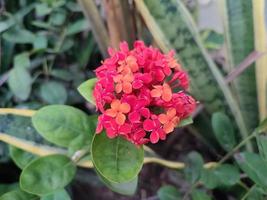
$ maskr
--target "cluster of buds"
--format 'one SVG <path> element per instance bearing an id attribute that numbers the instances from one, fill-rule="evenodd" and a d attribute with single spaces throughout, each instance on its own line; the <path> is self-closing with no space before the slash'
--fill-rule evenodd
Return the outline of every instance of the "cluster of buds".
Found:
<path id="1" fill-rule="evenodd" d="M 102 113 L 98 119 L 98 123 L 96 132 L 100 133 L 104 128 L 109 139 L 120 136 L 128 140 L 137 145 L 141 145 L 149 142 L 156 143 L 160 140 L 165 140 L 167 134 L 171 133 L 178 124 L 179 126 L 180 121 L 190 116 L 196 107 L 196 101 L 184 91 L 188 90 L 189 80 L 186 72 L 182 70 L 180 64 L 175 60 L 173 50 L 167 54 L 163 54 L 157 49 L 152 47 L 148 47 L 141 41 L 134 42 L 134 49 L 130 51 L 126 42 L 121 42 L 119 51 L 110 48 L 109 53 L 110 57 L 104 60 L 101 66 L 95 70 L 97 79 L 93 94 L 95 99 L 97 109 Z"/>

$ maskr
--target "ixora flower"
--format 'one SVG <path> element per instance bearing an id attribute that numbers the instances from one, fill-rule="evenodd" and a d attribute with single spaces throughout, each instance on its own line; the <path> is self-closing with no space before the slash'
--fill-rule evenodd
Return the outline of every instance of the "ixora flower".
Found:
<path id="1" fill-rule="evenodd" d="M 175 60 L 173 51 L 165 55 L 155 48 L 146 46 L 142 41 L 135 41 L 133 50 L 129 50 L 127 43 L 123 41 L 120 45 L 120 50 L 109 49 L 110 57 L 103 61 L 101 66 L 95 70 L 97 78 L 97 81 L 93 93 L 96 103 L 96 107 L 101 113 L 98 119 L 97 133 L 101 133 L 104 128 L 108 137 L 113 138 L 119 136 L 124 138 L 139 146 L 149 142 L 156 143 L 160 140 L 165 140 L 167 135 L 171 133 L 178 124 L 184 119 L 190 116 L 196 107 L 196 101 L 186 93 L 189 85 L 188 75 L 181 67 L 179 63 Z"/>

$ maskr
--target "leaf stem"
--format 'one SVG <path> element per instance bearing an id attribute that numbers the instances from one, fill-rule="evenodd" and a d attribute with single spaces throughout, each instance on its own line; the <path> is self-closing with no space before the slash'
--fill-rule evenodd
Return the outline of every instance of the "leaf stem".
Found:
<path id="1" fill-rule="evenodd" d="M 0 141 L 1 141 L 14 146 L 30 153 L 40 156 L 44 156 L 54 154 L 67 154 L 66 150 L 60 148 L 56 148 L 44 145 L 37 144 L 33 142 L 30 142 L 24 139 L 20 139 L 16 137 L 3 133 L 0 132 Z M 145 157 L 144 160 L 144 164 L 155 163 L 169 168 L 174 169 L 180 170 L 185 168 L 186 167 L 184 163 L 183 162 L 171 161 L 159 158 L 153 157 Z M 93 168 L 93 164 L 91 160 L 85 161 L 80 161 L 79 163 L 79 157 L 83 154 L 77 153 L 80 154 L 77 159 L 75 155 L 73 158 L 77 163 L 78 166 L 86 168 Z M 218 165 L 217 164 L 216 162 L 209 162 L 204 165 L 204 168 L 212 168 Z"/>
<path id="2" fill-rule="evenodd" d="M 252 186 L 242 198 L 241 200 L 243 200 L 247 199 L 247 198 L 249 195 L 253 190 L 254 189 L 256 188 L 256 184 Z"/>
<path id="3" fill-rule="evenodd" d="M 258 133 L 258 131 L 254 131 L 254 132 L 243 140 L 234 148 L 223 157 L 218 163 L 218 165 L 222 164 L 223 163 L 231 157 L 237 150 L 243 146 L 249 141 L 255 137 Z"/>
<path id="4" fill-rule="evenodd" d="M 36 111 L 34 110 L 25 109 L 21 109 L 5 108 L 0 108 L 0 114 L 12 114 L 21 116 L 30 117 L 34 115 Z"/>

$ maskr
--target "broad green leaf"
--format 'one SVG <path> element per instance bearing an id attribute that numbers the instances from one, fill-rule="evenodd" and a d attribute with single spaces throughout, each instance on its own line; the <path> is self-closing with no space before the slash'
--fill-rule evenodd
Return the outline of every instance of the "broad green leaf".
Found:
<path id="1" fill-rule="evenodd" d="M 200 180 L 207 188 L 212 189 L 220 187 L 227 187 L 237 184 L 240 179 L 240 175 L 238 170 L 235 166 L 228 164 L 224 164 L 212 169 L 207 169 L 203 168 L 201 176 L 201 180 Z"/>
<path id="2" fill-rule="evenodd" d="M 20 53 L 22 54 L 17 54 L 14 59 L 14 65 L 15 69 L 17 67 L 29 68 L 30 66 L 30 62 L 29 53 Z"/>
<path id="3" fill-rule="evenodd" d="M 65 23 L 66 17 L 66 11 L 63 9 L 57 9 L 56 11 L 51 13 L 49 16 L 49 20 L 50 24 L 57 26 L 59 26 L 63 25 L 64 21 Z"/>
<path id="4" fill-rule="evenodd" d="M 200 190 L 194 190 L 192 193 L 192 200 L 212 200 L 210 196 L 205 193 L 204 191 Z"/>
<path id="5" fill-rule="evenodd" d="M 38 34 L 33 42 L 33 45 L 35 50 L 46 49 L 48 45 L 48 40 L 46 36 L 44 35 L 39 34 L 39 36 Z"/>
<path id="6" fill-rule="evenodd" d="M 27 100 L 30 94 L 31 90 L 32 83 L 32 79 L 30 73 L 23 67 L 15 67 L 10 71 L 9 76 L 8 83 L 9 87 L 13 94 L 21 100 Z"/>
<path id="7" fill-rule="evenodd" d="M 267 174 L 267 161 L 262 158 L 257 154 L 248 152 L 243 152 L 239 154 L 237 154 L 235 155 L 235 159 L 240 167 L 247 175 L 250 178 L 257 184 L 262 187 L 266 189 L 267 187 L 267 178 L 266 180 Z"/>
<path id="8" fill-rule="evenodd" d="M 34 195 L 30 194 L 18 189 L 19 190 L 16 190 L 9 192 L 5 194 L 0 197 L 0 200 L 39 200 L 39 197 Z"/>
<path id="9" fill-rule="evenodd" d="M 41 157 L 35 160 L 25 167 L 22 172 L 20 178 L 20 187 L 25 191 L 33 194 L 40 195 L 45 195 L 50 194 L 58 190 L 62 189 L 71 182 L 76 172 L 76 167 L 71 159 L 63 155 L 48 155 L 50 156 Z"/>
<path id="10" fill-rule="evenodd" d="M 32 161 L 36 158 L 36 156 L 30 153 L 24 151 L 20 149 L 13 146 L 9 145 L 9 149 L 10 155 L 12 159 L 19 168 L 22 169 L 25 167 Z"/>
<path id="11" fill-rule="evenodd" d="M 59 190 L 57 191 L 52 194 L 46 195 L 47 196 L 42 196 L 40 200 L 71 200 L 70 196 L 69 195 L 66 190 Z"/>
<path id="12" fill-rule="evenodd" d="M 133 144 L 120 137 L 117 137 L 113 139 L 108 138 L 105 133 L 95 135 L 92 144 L 91 154 L 94 165 L 98 172 L 106 179 L 112 182 L 119 183 L 129 182 L 135 178 L 138 174 L 142 167 L 143 163 L 144 156 L 144 152 L 142 147 L 137 147 Z"/>
<path id="13" fill-rule="evenodd" d="M 264 196 L 264 191 L 262 191 L 262 189 L 258 187 L 255 187 L 250 190 L 252 191 L 249 191 L 249 195 L 247 196 L 246 200 L 266 200 L 266 198 Z"/>
<path id="14" fill-rule="evenodd" d="M 46 3 L 40 3 L 36 4 L 35 10 L 36 14 L 38 17 L 42 17 L 50 13 L 51 13 L 52 9 L 53 8 L 49 7 Z"/>
<path id="15" fill-rule="evenodd" d="M 75 143 L 77 147 L 79 146 L 81 148 L 85 146 L 90 148 L 91 143 L 93 136 L 95 132 L 95 117 L 88 117 L 85 113 L 78 109 L 70 106 L 62 105 L 53 105 L 44 107 L 36 112 L 36 114 L 32 117 L 32 121 L 34 126 L 39 133 L 47 140 L 51 142 L 60 146 L 66 147 L 70 147 L 70 143 Z"/>
<path id="16" fill-rule="evenodd" d="M 189 125 L 193 123 L 193 121 L 192 117 L 187 117 L 189 118 L 186 118 L 180 121 L 180 122 L 178 126 L 179 127 L 183 127 Z"/>
<path id="17" fill-rule="evenodd" d="M 53 81 L 49 81 L 42 84 L 40 90 L 40 95 L 43 100 L 47 103 L 52 104 L 62 104 L 66 103 L 67 99 L 67 92 L 63 84 L 58 82 Z"/>
<path id="18" fill-rule="evenodd" d="M 89 25 L 88 20 L 84 19 L 81 19 L 77 21 L 73 23 L 72 23 L 68 26 L 66 31 L 66 35 L 71 35 L 76 34 L 85 30 L 89 29 L 90 26 Z"/>
<path id="19" fill-rule="evenodd" d="M 56 31 L 57 29 L 47 22 L 36 20 L 34 21 L 32 21 L 31 24 L 36 27 L 40 28 L 45 29 Z"/>
<path id="20" fill-rule="evenodd" d="M 182 1 L 172 0 L 163 0 L 159 1 L 149 0 L 143 1 L 136 1 L 137 8 L 147 24 L 152 35 L 160 47 L 165 53 L 173 49 L 177 52 L 176 56 L 188 72 L 191 78 L 191 84 L 192 92 L 196 98 L 205 105 L 205 107 L 209 113 L 220 110 L 225 112 L 230 110 L 235 120 L 237 126 L 243 138 L 247 137 L 249 132 L 247 130 L 243 119 L 236 100 L 233 95 L 228 85 L 225 84 L 224 78 L 215 64 L 209 56 L 202 43 L 196 26 L 189 12 L 184 5 Z M 248 149 L 252 149 L 250 142 L 246 144 Z"/>
<path id="21" fill-rule="evenodd" d="M 224 19 L 228 21 L 223 22 L 226 26 L 226 45 L 228 48 L 228 63 L 227 63 L 231 71 L 242 62 L 255 48 L 254 39 L 253 8 L 252 4 L 253 0 L 245 0 L 247 1 L 239 0 L 220 0 L 224 2 L 225 15 Z M 235 94 L 240 104 L 241 111 L 246 125 L 251 132 L 258 125 L 259 119 L 257 97 L 257 91 L 255 69 L 255 65 L 253 64 L 248 68 L 240 75 L 234 80 L 233 85 L 235 90 Z"/>
<path id="22" fill-rule="evenodd" d="M 0 184 L 0 196 L 2 196 L 2 195 L 18 188 L 19 188 L 19 187 L 18 183 L 13 183 L 11 184 Z"/>
<path id="23" fill-rule="evenodd" d="M 187 157 L 186 167 L 184 171 L 185 171 L 185 175 L 187 180 L 191 183 L 194 183 L 198 181 L 201 175 L 202 170 L 204 162 L 202 156 L 197 152 L 191 152 Z"/>
<path id="24" fill-rule="evenodd" d="M 230 151 L 236 144 L 236 142 L 234 130 L 231 120 L 223 113 L 219 112 L 212 114 L 212 127 L 215 135 L 217 139 L 220 144 L 226 151 Z"/>
<path id="25" fill-rule="evenodd" d="M 21 44 L 32 43 L 35 39 L 35 35 L 31 32 L 27 30 L 23 29 L 20 28 L 20 27 L 16 27 L 7 31 L 3 34 L 3 38 L 8 41 L 11 42 Z"/>
<path id="26" fill-rule="evenodd" d="M 158 190 L 157 195 L 158 196 L 160 200 L 177 200 L 182 199 L 181 196 L 180 192 L 173 186 L 169 185 L 164 185 L 166 186 L 163 186 Z"/>
<path id="27" fill-rule="evenodd" d="M 0 115 L 0 132 L 5 133 L 11 136 L 14 136 L 21 139 L 25 139 L 29 141 L 32 141 L 36 143 L 42 143 L 43 145 L 44 141 L 42 137 L 41 137 L 33 127 L 31 120 L 29 117 L 25 117 L 13 115 Z M 0 148 L 0 162 L 4 162 L 8 160 L 9 156 L 8 145 L 1 143 Z"/>
<path id="28" fill-rule="evenodd" d="M 82 83 L 78 88 L 79 93 L 88 101 L 93 104 L 95 104 L 95 101 L 93 97 L 93 91 L 95 84 L 97 80 L 96 78 L 91 78 L 93 79 L 90 79 Z"/>
<path id="29" fill-rule="evenodd" d="M 127 195 L 131 196 L 132 195 L 136 192 L 138 181 L 138 177 L 137 177 L 132 180 L 128 182 L 122 183 L 118 183 L 112 182 L 108 180 L 104 177 L 98 172 L 97 173 L 99 177 L 106 186 L 110 189 L 115 192 L 123 195 Z"/>

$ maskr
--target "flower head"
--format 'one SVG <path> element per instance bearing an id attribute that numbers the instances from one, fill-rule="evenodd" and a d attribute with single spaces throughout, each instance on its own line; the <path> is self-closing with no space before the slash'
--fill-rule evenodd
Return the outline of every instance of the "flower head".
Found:
<path id="1" fill-rule="evenodd" d="M 110 55 L 95 72 L 98 79 L 93 92 L 97 109 L 102 113 L 98 119 L 97 133 L 101 133 L 104 128 L 108 137 L 113 138 L 119 136 L 123 137 L 128 140 L 137 145 L 141 145 L 149 142 L 156 143 L 160 140 L 165 140 L 167 134 L 171 133 L 181 120 L 191 115 L 196 106 L 196 101 L 186 93 L 189 85 L 188 77 L 186 72 L 182 70 L 181 66 L 174 57 L 174 50 L 164 56 L 158 49 L 152 47 L 148 47 L 141 41 L 135 41 L 133 50 L 129 50 L 128 46 L 126 42 L 121 42 L 119 51 L 110 48 L 108 51 Z"/>

